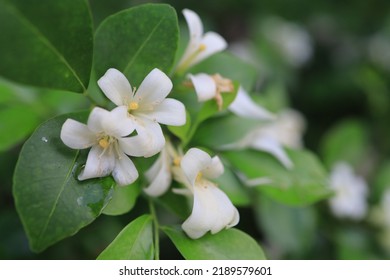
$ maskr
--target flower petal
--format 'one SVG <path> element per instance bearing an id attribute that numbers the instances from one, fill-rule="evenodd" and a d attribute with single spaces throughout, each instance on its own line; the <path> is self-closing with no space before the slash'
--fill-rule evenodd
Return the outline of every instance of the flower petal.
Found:
<path id="1" fill-rule="evenodd" d="M 163 124 L 176 126 L 180 126 L 185 124 L 186 120 L 186 113 L 184 105 L 179 101 L 171 98 L 167 98 L 155 107 L 153 111 L 147 114 L 148 118 L 149 118 Z"/>
<path id="2" fill-rule="evenodd" d="M 118 155 L 120 157 L 116 159 L 115 166 L 112 172 L 112 175 L 114 179 L 119 186 L 125 186 L 130 184 L 134 182 L 138 177 L 138 172 L 134 164 L 128 156 L 123 153 Z"/>
<path id="3" fill-rule="evenodd" d="M 126 106 L 120 106 L 115 108 L 111 111 L 105 117 L 102 121 L 102 125 L 103 131 L 107 134 L 118 138 L 129 135 L 133 132 L 135 128 L 134 121 L 128 117 L 128 112 Z"/>
<path id="4" fill-rule="evenodd" d="M 237 95 L 235 99 L 229 106 L 229 110 L 241 117 L 246 118 L 264 120 L 270 120 L 275 118 L 273 114 L 267 110 L 257 104 L 253 101 L 245 90 L 241 86 L 238 91 Z"/>
<path id="5" fill-rule="evenodd" d="M 183 229 L 189 237 L 196 239 L 201 237 L 210 230 L 212 234 L 214 234 L 225 228 L 231 227 L 237 224 L 239 220 L 239 213 L 225 193 L 211 183 L 208 185 L 194 188 L 194 199 L 192 212 L 190 216 L 182 225 Z"/>
<path id="6" fill-rule="evenodd" d="M 106 110 L 99 107 L 95 107 L 91 112 L 88 118 L 87 125 L 89 129 L 95 133 L 99 133 L 104 132 L 104 127 L 103 123 L 105 119 L 109 118 L 109 114 L 110 112 Z"/>
<path id="7" fill-rule="evenodd" d="M 210 156 L 205 152 L 199 149 L 195 148 L 190 148 L 187 152 L 183 157 L 181 161 L 181 168 L 191 184 L 191 185 L 195 185 L 195 181 L 199 173 L 200 172 L 204 169 L 211 164 L 212 161 Z"/>
<path id="8" fill-rule="evenodd" d="M 216 53 L 224 50 L 228 47 L 227 43 L 223 37 L 217 33 L 213 32 L 209 32 L 205 33 L 200 43 L 201 44 L 205 46 L 205 49 L 199 52 L 199 54 L 191 61 L 190 66 L 194 65 Z"/>
<path id="9" fill-rule="evenodd" d="M 146 188 L 144 190 L 145 193 L 151 196 L 157 197 L 165 193 L 169 188 L 172 181 L 172 176 L 170 168 L 170 161 L 166 151 L 163 149 L 159 157 L 155 162 L 150 169 L 145 172 L 145 178 L 149 181 L 150 185 Z"/>
<path id="10" fill-rule="evenodd" d="M 96 178 L 108 176 L 113 170 L 115 165 L 115 159 L 114 154 L 110 146 L 105 152 L 99 145 L 93 145 L 89 153 L 86 164 L 84 168 L 80 173 L 78 177 L 79 180 L 84 180 L 92 178 Z"/>
<path id="11" fill-rule="evenodd" d="M 97 141 L 96 136 L 93 132 L 90 131 L 88 127 L 84 124 L 79 122 L 72 119 L 67 119 L 63 125 L 61 131 L 60 137 L 64 144 L 73 149 L 84 149 L 92 146 Z"/>
<path id="12" fill-rule="evenodd" d="M 266 135 L 262 135 L 264 136 L 259 137 L 252 143 L 250 145 L 252 148 L 264 151 L 269 153 L 276 157 L 287 169 L 292 169 L 293 167 L 293 163 L 290 159 L 280 143 L 275 139 L 273 137 L 269 137 Z"/>
<path id="13" fill-rule="evenodd" d="M 188 75 L 191 80 L 198 98 L 198 101 L 204 101 L 209 100 L 215 97 L 216 95 L 217 90 L 217 86 L 214 80 L 210 75 L 202 73 L 195 75 Z"/>
<path id="14" fill-rule="evenodd" d="M 119 144 L 122 150 L 127 154 L 133 156 L 138 156 L 148 157 L 152 156 L 156 154 L 162 150 L 165 144 L 165 139 L 163 133 L 159 124 L 144 118 L 137 118 L 135 125 L 138 135 L 130 137 L 118 139 Z"/>
<path id="15" fill-rule="evenodd" d="M 202 172 L 205 177 L 210 179 L 217 178 L 223 174 L 224 170 L 224 166 L 219 157 L 218 156 L 214 156 L 211 160 L 211 162 Z"/>
<path id="16" fill-rule="evenodd" d="M 131 86 L 125 75 L 116 69 L 110 68 L 97 82 L 99 86 L 106 96 L 108 98 L 115 104 L 118 106 L 122 105 L 126 105 L 129 100 L 131 99 L 133 94 Z"/>
<path id="17" fill-rule="evenodd" d="M 133 100 L 139 103 L 140 107 L 149 107 L 149 105 L 156 105 L 163 101 L 172 89 L 173 85 L 169 77 L 159 69 L 155 68 L 148 74 L 142 82 L 135 94 Z"/>

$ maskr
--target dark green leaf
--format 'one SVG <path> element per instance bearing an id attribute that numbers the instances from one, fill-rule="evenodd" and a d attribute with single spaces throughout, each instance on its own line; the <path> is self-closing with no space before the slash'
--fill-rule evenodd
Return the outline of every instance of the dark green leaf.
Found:
<path id="1" fill-rule="evenodd" d="M 67 118 L 84 121 L 87 117 L 87 113 L 79 113 L 60 116 L 50 120 L 41 125 L 26 142 L 23 147 L 15 170 L 13 192 L 17 209 L 29 239 L 31 248 L 35 251 L 41 251 L 62 239 L 72 235 L 93 221 L 101 212 L 110 197 L 114 180 L 110 177 L 81 181 L 76 180 L 80 168 L 86 161 L 86 152 L 81 153 L 64 145 L 60 138 L 60 132 L 62 125 Z"/>
<path id="2" fill-rule="evenodd" d="M 28 0 L 0 0 L 0 24 L 1 28 L 0 37 L 0 75 L 15 81 L 35 86 L 61 89 L 78 92 L 84 92 L 88 85 L 92 63 L 93 38 L 91 17 L 87 0 L 72 0 L 62 1 L 42 0 L 38 1 Z"/>
<path id="3" fill-rule="evenodd" d="M 141 190 L 138 181 L 130 185 L 122 187 L 120 186 L 115 186 L 111 199 L 105 208 L 104 208 L 102 213 L 108 215 L 121 215 L 126 213 L 130 211 L 134 206 L 139 195 Z"/>
<path id="4" fill-rule="evenodd" d="M 147 74 L 154 68 L 158 68 L 162 71 L 168 74 L 172 68 L 178 43 L 178 29 L 177 16 L 175 11 L 171 6 L 164 4 L 146 4 L 122 11 L 109 17 L 103 21 L 96 32 L 95 43 L 95 62 L 97 73 L 97 77 L 101 77 L 109 68 L 115 68 L 124 73 L 127 77 L 132 85 L 138 87 Z"/>
<path id="5" fill-rule="evenodd" d="M 163 229 L 186 260 L 224 260 L 228 259 L 233 260 L 262 260 L 266 258 L 263 251 L 257 242 L 245 233 L 237 229 L 233 229 L 223 230 L 215 235 L 207 234 L 199 239 L 194 240 L 186 236 L 182 230 L 174 227 L 164 227 Z"/>
<path id="6" fill-rule="evenodd" d="M 258 190 L 271 197 L 275 200 L 288 205 L 292 205 L 301 206 L 313 203 L 328 197 L 333 194 L 328 186 L 327 175 L 322 165 L 314 154 L 308 151 L 302 150 L 287 150 L 288 154 L 294 165 L 293 170 L 288 170 L 283 166 L 272 156 L 266 153 L 252 150 L 244 150 L 242 151 L 234 151 L 224 152 L 223 154 L 238 171 L 242 172 L 248 179 L 261 178 L 267 178 L 271 180 L 271 183 L 265 184 L 257 187 Z"/>
<path id="7" fill-rule="evenodd" d="M 152 217 L 149 215 L 143 215 L 134 220 L 123 229 L 109 246 L 99 255 L 97 259 L 102 260 L 152 260 L 154 255 L 153 238 L 153 232 Z"/>

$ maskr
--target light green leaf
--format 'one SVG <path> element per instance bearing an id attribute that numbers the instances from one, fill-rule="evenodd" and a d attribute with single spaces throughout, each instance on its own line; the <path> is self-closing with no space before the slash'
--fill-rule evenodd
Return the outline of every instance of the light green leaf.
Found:
<path id="1" fill-rule="evenodd" d="M 140 187 L 137 181 L 132 184 L 128 186 L 121 187 L 116 185 L 112 194 L 112 198 L 111 199 L 101 213 L 108 215 L 121 215 L 126 213 L 130 211 L 134 206 L 139 195 L 141 191 Z"/>
<path id="2" fill-rule="evenodd" d="M 271 247 L 285 254 L 287 253 L 292 254 L 297 257 L 302 257 L 312 248 L 316 233 L 317 223 L 316 214 L 313 208 L 309 207 L 292 207 L 281 204 L 263 195 L 258 195 L 257 201 L 254 207 L 257 222 Z"/>
<path id="3" fill-rule="evenodd" d="M 182 230 L 175 227 L 164 227 L 163 230 L 169 237 L 185 259 L 190 260 L 264 260 L 265 258 L 263 251 L 257 242 L 251 237 L 245 233 L 237 229 L 233 229 L 223 230 L 215 235 L 207 234 L 199 239 L 194 240 L 186 236 Z"/>
<path id="4" fill-rule="evenodd" d="M 61 89 L 78 92 L 84 92 L 88 85 L 92 64 L 93 37 L 92 24 L 89 7 L 86 0 L 72 0 L 62 1 L 42 0 L 38 1 L 28 0 L 0 0 L 0 24 L 1 28 L 0 37 L 0 75 L 15 81 L 35 86 Z"/>
<path id="5" fill-rule="evenodd" d="M 191 73 L 199 73 L 203 72 L 212 75 L 218 73 L 224 77 L 232 80 L 237 81 L 248 91 L 252 90 L 254 86 L 257 79 L 257 71 L 255 67 L 251 65 L 246 63 L 239 58 L 231 54 L 226 52 L 222 52 L 214 55 L 191 68 Z"/>
<path id="6" fill-rule="evenodd" d="M 98 256 L 97 260 L 152 260 L 154 254 L 152 217 L 149 215 L 143 215 L 134 220 L 123 229 L 109 246 Z"/>
<path id="7" fill-rule="evenodd" d="M 32 250 L 39 252 L 62 239 L 72 235 L 93 221 L 101 212 L 110 197 L 110 193 L 114 182 L 111 177 L 81 181 L 76 179 L 81 166 L 86 162 L 87 151 L 80 152 L 71 149 L 64 145 L 60 138 L 60 131 L 63 123 L 68 117 L 76 120 L 83 121 L 87 118 L 87 113 L 79 113 L 60 116 L 43 123 L 26 142 L 21 151 L 14 175 L 13 193 L 15 200 L 16 207 L 28 237 Z"/>
<path id="8" fill-rule="evenodd" d="M 0 151 L 4 151 L 16 144 L 20 142 L 24 139 L 31 133 L 32 133 L 39 123 L 39 118 L 35 112 L 31 107 L 26 104 L 21 104 L 21 105 L 3 108 L 0 108 Z"/>
<path id="9" fill-rule="evenodd" d="M 186 122 L 184 125 L 180 126 L 168 126 L 169 131 L 172 133 L 184 142 L 187 141 L 187 137 L 190 131 L 191 125 L 191 117 L 188 111 L 186 109 Z"/>
<path id="10" fill-rule="evenodd" d="M 327 175 L 322 165 L 315 155 L 308 151 L 302 150 L 287 150 L 288 154 L 294 165 L 293 170 L 288 170 L 283 166 L 272 156 L 266 153 L 252 150 L 245 150 L 241 151 L 234 151 L 224 152 L 223 154 L 238 171 L 243 173 L 248 179 L 263 178 L 268 178 L 272 182 L 257 187 L 256 189 L 271 197 L 275 200 L 288 205 L 302 206 L 310 204 L 326 198 L 332 195 L 332 192 L 328 186 L 328 182 Z"/>
<path id="11" fill-rule="evenodd" d="M 103 21 L 96 32 L 95 41 L 95 64 L 98 78 L 102 76 L 109 68 L 115 68 L 124 73 L 127 77 L 133 86 L 138 87 L 147 74 L 154 68 L 158 68 L 162 71 L 168 74 L 172 68 L 178 43 L 178 29 L 177 16 L 175 10 L 171 6 L 164 4 L 146 4 L 122 11 L 109 17 Z"/>
<path id="12" fill-rule="evenodd" d="M 368 142 L 368 133 L 366 128 L 363 123 L 356 120 L 351 119 L 340 122 L 329 131 L 328 131 L 323 140 L 321 151 L 326 165 L 329 168 L 338 161 L 344 161 L 357 168 L 361 162 L 364 161 L 367 154 Z"/>

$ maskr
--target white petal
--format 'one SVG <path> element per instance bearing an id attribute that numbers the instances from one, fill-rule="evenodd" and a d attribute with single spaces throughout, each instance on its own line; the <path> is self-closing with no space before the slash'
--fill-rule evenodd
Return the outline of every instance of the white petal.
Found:
<path id="1" fill-rule="evenodd" d="M 179 101 L 171 98 L 167 98 L 155 107 L 153 111 L 147 114 L 148 118 L 149 118 L 163 124 L 176 126 L 180 126 L 185 124 L 186 120 L 186 113 L 184 105 Z"/>
<path id="2" fill-rule="evenodd" d="M 143 106 L 144 107 L 150 107 L 147 105 L 154 105 L 158 104 L 163 101 L 172 89 L 173 85 L 169 77 L 159 69 L 155 68 L 146 76 L 139 87 L 134 96 L 134 101 L 139 103 L 141 110 Z"/>
<path id="3" fill-rule="evenodd" d="M 215 97 L 216 95 L 217 90 L 217 86 L 214 80 L 210 75 L 202 73 L 195 75 L 188 75 L 191 80 L 198 98 L 198 101 L 204 101 L 209 100 Z"/>
<path id="4" fill-rule="evenodd" d="M 81 172 L 78 177 L 79 180 L 83 180 L 92 178 L 96 178 L 108 176 L 113 171 L 115 164 L 115 159 L 113 151 L 110 146 L 105 152 L 99 145 L 93 145 L 89 153 L 86 164 L 84 168 Z"/>
<path id="5" fill-rule="evenodd" d="M 195 148 L 191 148 L 183 157 L 181 161 L 181 167 L 185 175 L 188 179 L 192 186 L 193 184 L 194 186 L 196 178 L 201 171 L 211 164 L 211 157 L 205 152 L 199 149 Z"/>
<path id="6" fill-rule="evenodd" d="M 89 129 L 95 133 L 99 133 L 104 132 L 104 127 L 103 123 L 105 119 L 109 118 L 110 112 L 104 109 L 97 107 L 95 107 L 91 112 L 88 118 L 87 125 Z"/>
<path id="7" fill-rule="evenodd" d="M 97 141 L 96 136 L 93 132 L 90 131 L 88 127 L 84 124 L 79 122 L 72 119 L 67 119 L 63 125 L 61 131 L 60 137 L 64 144 L 73 149 L 84 149 L 92 146 Z"/>
<path id="8" fill-rule="evenodd" d="M 263 120 L 267 120 L 274 119 L 274 115 L 270 112 L 257 104 L 253 101 L 245 90 L 241 86 L 234 101 L 229 105 L 229 110 L 241 117 L 246 118 Z"/>
<path id="9" fill-rule="evenodd" d="M 114 68 L 110 68 L 97 82 L 99 86 L 104 93 L 112 102 L 118 106 L 122 105 L 126 105 L 128 101 L 132 98 L 132 89 L 130 84 L 126 77 L 121 72 Z"/>
<path id="10" fill-rule="evenodd" d="M 275 139 L 271 137 L 264 135 L 264 136 L 257 138 L 250 146 L 255 149 L 261 150 L 269 153 L 276 157 L 287 169 L 291 169 L 293 168 L 293 164 L 291 160 L 289 158 L 287 154 L 280 143 Z"/>
<path id="11" fill-rule="evenodd" d="M 128 156 L 123 153 L 118 156 L 120 157 L 116 159 L 115 166 L 112 172 L 112 175 L 114 179 L 119 186 L 125 186 L 130 184 L 134 182 L 138 177 L 138 172 L 134 164 L 130 159 Z"/>
<path id="12" fill-rule="evenodd" d="M 205 177 L 210 179 L 217 178 L 222 175 L 224 171 L 224 167 L 219 157 L 218 156 L 214 156 L 211 161 L 210 165 L 207 166 L 202 172 Z"/>
<path id="13" fill-rule="evenodd" d="M 183 230 L 192 238 L 195 239 L 202 237 L 206 232 L 210 231 L 214 234 L 225 228 L 231 227 L 237 224 L 239 220 L 239 215 L 237 210 L 233 205 L 225 193 L 211 183 L 209 185 L 200 187 L 196 186 L 194 190 L 194 199 L 192 212 L 190 216 L 182 225 Z"/>
<path id="14" fill-rule="evenodd" d="M 223 37 L 217 33 L 213 32 L 207 32 L 203 37 L 200 43 L 201 44 L 203 44 L 206 48 L 197 55 L 193 61 L 191 61 L 190 65 L 194 65 L 216 53 L 225 50 L 227 47 L 227 43 Z"/>
<path id="15" fill-rule="evenodd" d="M 127 154 L 133 156 L 139 156 L 148 157 L 152 156 L 156 154 L 162 150 L 165 144 L 165 139 L 163 133 L 159 124 L 144 118 L 137 118 L 135 125 L 138 135 L 126 138 L 118 139 L 121 149 Z"/>
<path id="16" fill-rule="evenodd" d="M 105 133 L 114 137 L 119 138 L 125 136 L 127 136 L 133 132 L 135 128 L 134 121 L 128 117 L 128 112 L 126 106 L 120 106 L 115 108 L 111 111 L 105 117 L 102 121 L 102 127 Z"/>
<path id="17" fill-rule="evenodd" d="M 149 181 L 150 185 L 146 188 L 144 190 L 145 193 L 151 196 L 157 197 L 165 193 L 169 188 L 172 181 L 172 175 L 170 169 L 170 164 L 168 156 L 165 150 L 163 150 L 159 157 L 149 170 L 145 172 L 145 178 Z"/>

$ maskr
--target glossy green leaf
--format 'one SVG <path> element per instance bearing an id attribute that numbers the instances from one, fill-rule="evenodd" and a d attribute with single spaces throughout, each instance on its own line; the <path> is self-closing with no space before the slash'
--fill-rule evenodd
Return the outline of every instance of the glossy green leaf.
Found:
<path id="1" fill-rule="evenodd" d="M 95 41 L 95 64 L 97 72 L 97 77 L 101 77 L 109 68 L 115 68 L 124 73 L 127 77 L 132 85 L 138 87 L 147 74 L 154 68 L 158 68 L 167 74 L 171 71 L 173 65 L 178 43 L 178 29 L 177 16 L 175 11 L 171 6 L 164 4 L 146 4 L 122 11 L 109 17 L 103 21 L 96 32 Z"/>
<path id="2" fill-rule="evenodd" d="M 255 204 L 254 205 L 256 220 L 267 241 L 271 246 L 271 247 L 284 254 L 288 253 L 298 257 L 303 257 L 306 252 L 312 248 L 316 236 L 317 218 L 314 209 L 310 207 L 293 207 L 281 204 L 268 197 L 263 195 L 259 195 Z"/>
<path id="3" fill-rule="evenodd" d="M 164 227 L 163 229 L 186 260 L 264 260 L 265 256 L 262 249 L 254 239 L 245 233 L 237 229 L 231 228 L 233 229 L 223 230 L 213 236 L 209 233 L 199 239 L 192 239 L 186 236 L 184 232 L 180 229 L 175 227 Z"/>
<path id="4" fill-rule="evenodd" d="M 35 112 L 31 107 L 26 104 L 21 104 L 21 105 L 9 107 L 9 108 L 0 108 L 0 151 L 6 150 L 16 144 L 20 142 L 32 133 L 39 123 L 39 118 Z"/>
<path id="5" fill-rule="evenodd" d="M 88 85 L 92 64 L 93 37 L 91 17 L 87 0 L 72 0 L 62 1 L 42 0 L 38 1 L 28 0 L 0 0 L 0 24 L 1 28 L 0 37 L 0 75 L 15 81 L 35 86 L 61 89 L 78 92 L 84 92 Z"/>
<path id="6" fill-rule="evenodd" d="M 302 150 L 287 150 L 288 154 L 294 165 L 293 170 L 288 170 L 283 166 L 272 156 L 266 153 L 252 150 L 244 150 L 242 151 L 234 151 L 224 152 L 223 154 L 237 170 L 245 175 L 248 179 L 263 178 L 268 178 L 271 182 L 257 187 L 256 189 L 284 204 L 291 205 L 301 206 L 310 204 L 326 198 L 332 195 L 332 192 L 328 186 L 328 182 L 327 175 L 322 165 L 315 155 L 308 151 Z"/>
<path id="7" fill-rule="evenodd" d="M 243 61 L 239 58 L 231 54 L 226 52 L 222 52 L 214 55 L 191 68 L 191 73 L 206 73 L 211 75 L 218 73 L 224 77 L 235 81 L 239 81 L 242 86 L 248 91 L 252 90 L 258 77 L 257 76 L 257 71 L 255 67 Z"/>
<path id="8" fill-rule="evenodd" d="M 60 116 L 43 123 L 26 142 L 21 151 L 14 175 L 13 191 L 16 207 L 28 237 L 32 249 L 39 252 L 62 239 L 72 235 L 90 223 L 99 215 L 111 196 L 111 190 L 114 182 L 111 177 L 81 181 L 76 180 L 81 167 L 86 161 L 87 151 L 80 152 L 69 148 L 63 144 L 60 138 L 60 131 L 65 119 L 70 118 L 81 121 L 86 121 L 87 113 L 80 113 Z"/>
<path id="9" fill-rule="evenodd" d="M 109 246 L 99 255 L 97 259 L 102 260 L 152 260 L 154 255 L 153 236 L 153 232 L 152 217 L 149 215 L 143 215 L 134 220 L 123 229 Z"/>
<path id="10" fill-rule="evenodd" d="M 138 181 L 137 181 L 132 184 L 128 186 L 121 187 L 116 185 L 113 191 L 111 199 L 101 213 L 108 215 L 121 215 L 126 213 L 130 211 L 134 206 L 141 191 Z"/>

